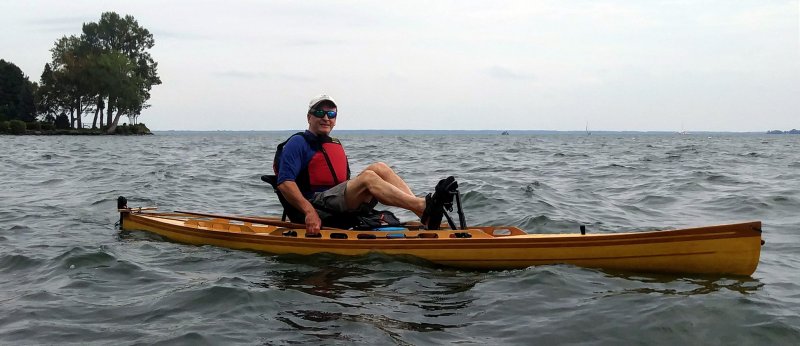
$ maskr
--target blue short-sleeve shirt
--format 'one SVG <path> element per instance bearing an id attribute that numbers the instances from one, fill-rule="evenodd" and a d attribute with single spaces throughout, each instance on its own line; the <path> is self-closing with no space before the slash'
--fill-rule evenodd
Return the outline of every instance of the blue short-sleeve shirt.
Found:
<path id="1" fill-rule="evenodd" d="M 306 130 L 303 136 L 298 135 L 292 136 L 284 146 L 281 155 L 279 162 L 279 170 L 277 180 L 278 185 L 285 181 L 295 181 L 300 173 L 307 168 L 309 163 L 316 152 L 304 137 L 305 136 L 316 137 L 310 131 Z M 313 197 L 313 191 L 301 191 L 306 199 Z"/>

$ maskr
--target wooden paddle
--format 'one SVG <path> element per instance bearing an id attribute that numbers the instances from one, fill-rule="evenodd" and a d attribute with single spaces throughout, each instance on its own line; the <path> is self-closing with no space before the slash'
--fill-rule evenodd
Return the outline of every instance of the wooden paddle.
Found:
<path id="1" fill-rule="evenodd" d="M 238 221 L 255 223 L 287 228 L 300 229 L 305 229 L 307 225 L 303 224 L 281 221 L 280 219 L 274 218 L 250 217 L 246 217 L 227 215 L 223 215 L 204 213 L 185 211 L 180 211 L 176 210 L 175 212 L 184 214 L 201 216 L 215 218 L 235 220 Z M 324 230 L 343 230 L 338 228 L 323 227 Z"/>

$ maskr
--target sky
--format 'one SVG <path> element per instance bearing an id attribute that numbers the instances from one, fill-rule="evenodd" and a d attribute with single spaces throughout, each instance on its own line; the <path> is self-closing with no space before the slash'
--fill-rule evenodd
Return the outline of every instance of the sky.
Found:
<path id="1" fill-rule="evenodd" d="M 307 101 L 323 92 L 336 98 L 340 114 L 336 129 L 545 130 L 673 131 L 759 131 L 800 128 L 800 6 L 797 1 L 683 1 L 467 1 L 263 1 L 190 1 L 0 0 L 0 57 L 19 66 L 32 80 L 37 82 L 55 41 L 64 36 L 80 34 L 82 23 L 97 22 L 104 11 L 132 16 L 155 36 L 152 52 L 163 84 L 154 87 L 148 107 L 138 119 L 153 130 L 291 130 L 306 128 Z"/>

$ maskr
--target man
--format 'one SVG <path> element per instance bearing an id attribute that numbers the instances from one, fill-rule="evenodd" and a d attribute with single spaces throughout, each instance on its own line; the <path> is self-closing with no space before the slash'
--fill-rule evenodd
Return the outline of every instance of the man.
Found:
<path id="1" fill-rule="evenodd" d="M 403 208 L 414 212 L 429 229 L 438 229 L 443 215 L 443 204 L 452 203 L 452 192 L 458 186 L 452 176 L 440 181 L 433 195 L 429 194 L 424 198 L 415 196 L 407 184 L 386 163 L 378 162 L 370 165 L 356 177 L 351 179 L 346 155 L 339 141 L 329 136 L 338 118 L 337 105 L 332 97 L 322 94 L 310 100 L 307 114 L 308 128 L 303 134 L 290 137 L 284 145 L 275 165 L 278 189 L 290 204 L 305 215 L 306 234 L 311 235 L 318 234 L 322 224 L 317 208 L 338 213 L 365 211 L 371 209 L 379 202 L 385 205 Z"/>

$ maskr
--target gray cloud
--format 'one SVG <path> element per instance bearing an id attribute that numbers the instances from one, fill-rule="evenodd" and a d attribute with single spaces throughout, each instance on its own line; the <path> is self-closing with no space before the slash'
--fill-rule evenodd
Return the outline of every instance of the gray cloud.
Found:
<path id="1" fill-rule="evenodd" d="M 91 18 L 76 16 L 71 16 L 69 17 L 53 17 L 28 20 L 27 23 L 33 27 L 35 27 L 44 32 L 53 32 L 65 34 L 68 33 L 80 33 L 83 24 L 94 20 Z"/>
<path id="2" fill-rule="evenodd" d="M 532 74 L 522 73 L 500 66 L 493 66 L 487 69 L 486 68 L 486 73 L 490 76 L 497 79 L 510 80 L 535 80 L 536 76 Z"/>
<path id="3" fill-rule="evenodd" d="M 330 39 L 330 40 L 324 39 L 326 40 L 320 39 L 297 39 L 295 40 L 287 41 L 283 42 L 283 46 L 292 47 L 303 47 L 320 46 L 327 45 L 340 46 L 346 43 L 341 40 Z"/>
<path id="4" fill-rule="evenodd" d="M 275 80 L 279 80 L 295 82 L 307 82 L 314 81 L 314 79 L 306 76 L 281 73 L 273 73 L 254 71 L 229 70 L 215 73 L 216 76 L 225 78 L 240 79 L 254 79 Z"/>
<path id="5" fill-rule="evenodd" d="M 161 39 L 167 39 L 178 40 L 185 41 L 183 40 L 194 41 L 213 40 L 214 38 L 212 36 L 189 32 L 178 31 L 158 30 L 152 30 L 151 32 L 156 40 Z"/>

